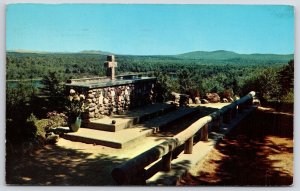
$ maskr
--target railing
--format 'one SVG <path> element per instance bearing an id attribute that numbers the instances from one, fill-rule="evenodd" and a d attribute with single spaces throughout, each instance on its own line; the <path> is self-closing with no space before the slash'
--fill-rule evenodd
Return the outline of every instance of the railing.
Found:
<path id="1" fill-rule="evenodd" d="M 193 145 L 194 137 L 200 130 L 200 141 L 208 141 L 208 124 L 214 121 L 214 131 L 219 131 L 221 127 L 222 121 L 225 123 L 230 123 L 231 119 L 236 116 L 239 111 L 244 109 L 252 104 L 253 97 L 255 96 L 255 92 L 252 91 L 247 95 L 236 101 L 211 114 L 201 118 L 187 128 L 183 131 L 171 138 L 156 146 L 125 162 L 113 169 L 112 173 L 111 173 L 117 184 L 122 185 L 141 185 L 146 184 L 146 180 L 149 178 L 145 169 L 145 167 L 158 160 L 161 159 L 161 171 L 170 171 L 173 152 L 175 149 L 184 144 L 184 154 L 192 154 L 193 150 Z"/>

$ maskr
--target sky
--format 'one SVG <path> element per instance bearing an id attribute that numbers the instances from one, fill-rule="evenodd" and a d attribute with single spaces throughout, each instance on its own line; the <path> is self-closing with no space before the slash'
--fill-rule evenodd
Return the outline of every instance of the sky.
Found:
<path id="1" fill-rule="evenodd" d="M 6 9 L 6 50 L 23 50 L 57 52 L 77 52 L 85 50 L 100 50 L 120 54 L 145 55 L 167 55 L 178 54 L 193 51 L 205 51 L 226 50 L 241 53 L 259 53 L 290 54 L 294 53 L 294 10 L 293 6 L 249 5 L 168 5 L 108 4 L 13 4 L 9 4 Z"/>

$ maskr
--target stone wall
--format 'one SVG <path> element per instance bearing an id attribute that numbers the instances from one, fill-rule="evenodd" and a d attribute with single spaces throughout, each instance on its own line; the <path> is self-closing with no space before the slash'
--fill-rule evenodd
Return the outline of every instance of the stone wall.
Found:
<path id="1" fill-rule="evenodd" d="M 79 87 L 74 86 L 68 88 L 71 88 L 80 93 L 85 95 L 85 101 L 86 111 L 83 115 L 84 122 L 88 122 L 90 119 L 101 118 L 106 115 L 117 114 L 123 113 L 125 111 L 145 105 L 153 102 L 153 92 L 155 81 L 140 81 L 140 82 L 107 87 L 102 87 L 90 89 L 83 89 Z"/>

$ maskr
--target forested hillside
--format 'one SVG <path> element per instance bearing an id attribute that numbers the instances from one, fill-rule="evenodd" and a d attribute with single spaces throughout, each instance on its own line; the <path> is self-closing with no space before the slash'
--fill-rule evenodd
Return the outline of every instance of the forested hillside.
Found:
<path id="1" fill-rule="evenodd" d="M 252 54 L 251 55 L 239 54 L 227 51 L 215 51 L 211 52 L 198 51 L 178 55 L 160 56 L 145 56 L 117 55 L 116 58 L 118 63 L 117 74 L 121 74 L 129 72 L 151 72 L 160 71 L 172 73 L 184 68 L 199 72 L 200 75 L 209 76 L 213 73 L 229 69 L 227 68 L 243 70 L 248 67 L 265 67 L 266 65 L 276 67 L 285 64 L 290 60 L 293 59 L 293 55 Z M 30 53 L 8 52 L 7 55 L 7 79 L 23 79 L 40 78 L 50 72 L 55 72 L 62 75 L 64 79 L 71 78 L 99 76 L 105 75 L 103 64 L 106 59 L 107 52 L 97 51 L 83 51 L 80 53 Z"/>
<path id="2" fill-rule="evenodd" d="M 250 61 L 254 62 L 269 63 L 285 62 L 289 60 L 293 59 L 293 54 L 282 55 L 278 54 L 239 54 L 231 51 L 220 50 L 216 51 L 209 52 L 205 51 L 198 51 L 181 54 L 175 57 L 189 59 L 213 60 L 229 61 L 234 62 L 239 62 L 243 63 L 243 61 L 249 62 Z"/>
<path id="3" fill-rule="evenodd" d="M 194 91 L 198 92 L 202 95 L 208 92 L 214 92 L 221 93 L 225 91 L 231 91 L 235 94 L 241 95 L 246 93 L 250 90 L 254 90 L 258 91 L 267 99 L 278 99 L 282 97 L 282 90 L 285 84 L 280 84 L 281 81 L 286 81 L 281 73 L 286 70 L 293 74 L 293 63 L 288 65 L 288 62 L 293 59 L 293 55 L 257 54 L 240 54 L 228 51 L 221 50 L 210 52 L 200 51 L 187 53 L 178 55 L 156 56 L 115 55 L 118 65 L 116 71 L 117 75 L 131 73 L 138 73 L 142 72 L 146 75 L 153 76 L 157 76 L 167 97 L 170 91 L 177 91 L 183 93 Z M 50 73 L 61 82 L 65 81 L 70 78 L 91 77 L 105 75 L 104 63 L 108 52 L 98 51 L 84 51 L 80 53 L 43 53 L 7 52 L 7 80 L 35 79 L 39 79 L 47 77 Z M 286 90 L 285 94 L 290 90 Z"/>

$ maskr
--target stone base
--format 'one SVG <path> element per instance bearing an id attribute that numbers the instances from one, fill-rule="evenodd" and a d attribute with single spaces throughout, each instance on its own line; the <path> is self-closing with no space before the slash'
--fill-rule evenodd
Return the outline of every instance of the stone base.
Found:
<path id="1" fill-rule="evenodd" d="M 103 116 L 103 118 L 99 119 L 94 118 L 89 120 L 84 123 L 84 127 L 94 129 L 112 132 L 114 132 L 129 128 L 136 124 L 140 123 L 164 114 L 175 110 L 176 109 L 175 105 L 160 103 L 156 103 L 158 104 L 147 105 L 146 107 L 127 112 L 123 114 L 118 115 L 114 115 L 110 117 L 108 116 Z"/>
<path id="2" fill-rule="evenodd" d="M 86 124 L 86 128 L 88 128 L 100 130 L 112 132 L 115 132 L 124 129 L 129 128 L 133 125 L 133 121 L 132 119 L 128 119 L 116 118 L 104 117 L 106 118 L 90 120 L 90 122 Z M 115 124 L 112 123 L 113 119 L 115 122 Z"/>

